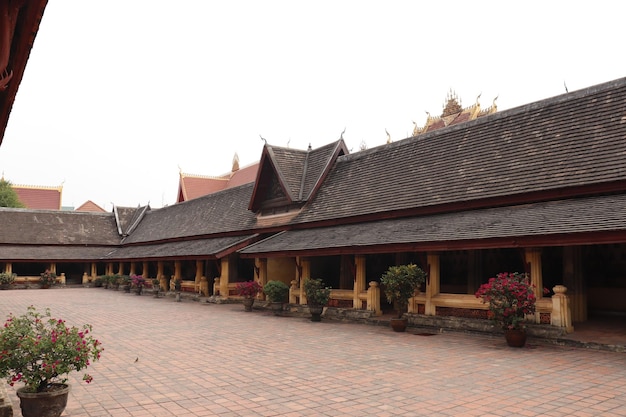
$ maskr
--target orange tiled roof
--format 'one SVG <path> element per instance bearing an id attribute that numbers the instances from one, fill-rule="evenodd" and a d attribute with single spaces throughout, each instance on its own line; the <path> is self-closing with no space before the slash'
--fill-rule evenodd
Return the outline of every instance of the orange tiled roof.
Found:
<path id="1" fill-rule="evenodd" d="M 184 173 L 180 173 L 178 196 L 177 197 L 177 203 L 183 202 L 229 188 L 253 182 L 255 181 L 259 164 L 255 163 L 247 167 L 242 168 L 221 176 L 204 176 Z"/>
<path id="2" fill-rule="evenodd" d="M 19 199 L 27 208 L 32 209 L 62 210 L 61 209 L 62 186 L 57 187 L 37 186 L 16 185 L 12 185 Z"/>
<path id="3" fill-rule="evenodd" d="M 88 200 L 76 209 L 75 211 L 86 212 L 106 212 L 104 209 L 92 201 Z"/>

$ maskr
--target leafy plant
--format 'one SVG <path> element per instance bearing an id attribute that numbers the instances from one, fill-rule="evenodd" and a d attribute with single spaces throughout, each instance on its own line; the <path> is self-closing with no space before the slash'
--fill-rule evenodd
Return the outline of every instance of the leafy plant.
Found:
<path id="1" fill-rule="evenodd" d="M 43 286 L 51 286 L 55 284 L 56 282 L 57 275 L 49 270 L 47 269 L 42 273 L 40 275 L 40 284 Z"/>
<path id="2" fill-rule="evenodd" d="M 253 298 L 257 296 L 257 294 L 261 292 L 263 288 L 257 281 L 251 280 L 253 281 L 248 281 L 236 283 L 236 290 L 238 295 L 247 298 Z"/>
<path id="3" fill-rule="evenodd" d="M 481 298 L 483 303 L 489 303 L 489 317 L 505 330 L 518 329 L 524 329 L 525 314 L 534 314 L 536 306 L 536 297 L 534 291 L 535 286 L 530 283 L 529 275 L 525 273 L 498 273 L 495 277 L 489 278 L 488 282 L 481 285 L 475 294 L 476 298 Z M 550 292 L 544 288 L 544 293 Z"/>
<path id="4" fill-rule="evenodd" d="M 283 281 L 269 280 L 263 287 L 263 291 L 267 297 L 271 302 L 286 302 L 288 298 L 289 292 L 289 287 Z"/>
<path id="5" fill-rule="evenodd" d="M 53 384 L 63 383 L 67 382 L 67 374 L 72 371 L 79 371 L 89 366 L 91 362 L 99 360 L 102 350 L 101 342 L 91 336 L 92 327 L 88 323 L 80 327 L 73 326 L 69 327 L 64 320 L 53 318 L 47 308 L 43 314 L 37 311 L 34 306 L 30 306 L 25 314 L 19 316 L 9 315 L 4 325 L 0 330 L 0 377 L 5 378 L 12 387 L 16 382 L 23 382 L 28 392 L 43 392 Z M 82 379 L 89 384 L 93 379 L 89 374 L 85 374 Z"/>
<path id="6" fill-rule="evenodd" d="M 2 272 L 1 274 L 0 272 L 0 284 L 6 284 L 10 285 L 14 283 L 17 276 L 17 274 L 13 273 Z"/>
<path id="7" fill-rule="evenodd" d="M 142 277 L 144 276 L 138 275 L 134 275 L 134 274 L 130 276 L 131 280 L 134 287 L 139 289 L 143 287 L 145 283 L 145 278 Z"/>
<path id="8" fill-rule="evenodd" d="M 313 279 L 311 278 L 304 281 L 304 289 L 308 305 L 312 305 L 323 306 L 327 304 L 330 298 L 331 287 L 325 287 L 323 281 L 320 279 Z"/>
<path id="9" fill-rule="evenodd" d="M 408 264 L 406 265 L 392 266 L 382 275 L 381 280 L 384 290 L 388 302 L 393 303 L 398 318 L 401 318 L 403 314 L 407 311 L 408 303 L 409 299 L 412 298 L 424 282 L 427 274 L 415 264 Z"/>

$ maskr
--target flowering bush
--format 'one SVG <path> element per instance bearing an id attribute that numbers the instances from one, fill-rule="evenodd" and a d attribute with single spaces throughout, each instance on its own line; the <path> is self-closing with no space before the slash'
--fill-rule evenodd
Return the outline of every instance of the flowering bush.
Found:
<path id="1" fill-rule="evenodd" d="M 535 286 L 531 284 L 528 274 L 516 273 L 499 273 L 496 277 L 488 279 L 488 282 L 481 285 L 475 295 L 477 298 L 481 298 L 483 303 L 489 303 L 490 318 L 507 330 L 525 328 L 523 323 L 525 315 L 535 313 L 535 309 L 536 297 L 534 291 Z M 544 293 L 549 292 L 545 288 Z"/>
<path id="2" fill-rule="evenodd" d="M 246 298 L 252 298 L 256 297 L 258 293 L 262 291 L 263 287 L 256 281 L 247 281 L 243 282 L 237 282 L 236 287 L 237 294 Z"/>
<path id="3" fill-rule="evenodd" d="M 99 359 L 102 351 L 101 342 L 89 335 L 92 329 L 90 325 L 86 324 L 79 328 L 74 326 L 68 327 L 64 320 L 52 318 L 48 308 L 44 314 L 38 312 L 34 306 L 29 306 L 26 314 L 19 316 L 10 315 L 0 330 L 0 377 L 5 378 L 12 387 L 16 382 L 23 382 L 27 391 L 32 392 L 43 392 L 53 384 L 63 383 L 67 382 L 67 374 L 72 371 L 79 371 L 89 366 L 91 362 Z M 82 379 L 89 384 L 93 379 L 89 374 L 85 374 Z"/>
<path id="4" fill-rule="evenodd" d="M 47 269 L 42 273 L 40 275 L 40 284 L 43 286 L 51 286 L 55 284 L 56 282 L 57 275 L 49 270 Z"/>
<path id="5" fill-rule="evenodd" d="M 135 274 L 131 275 L 132 284 L 137 288 L 142 288 L 145 283 L 145 279 L 140 275 L 133 275 Z"/>

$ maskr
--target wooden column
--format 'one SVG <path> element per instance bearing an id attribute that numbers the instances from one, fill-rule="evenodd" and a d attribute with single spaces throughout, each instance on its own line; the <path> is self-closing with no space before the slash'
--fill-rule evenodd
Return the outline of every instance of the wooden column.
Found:
<path id="1" fill-rule="evenodd" d="M 363 255 L 356 255 L 354 260 L 355 266 L 355 276 L 353 288 L 353 308 L 358 309 L 362 309 L 362 303 L 359 297 L 360 293 L 366 290 L 366 257 Z"/>
<path id="2" fill-rule="evenodd" d="M 10 262 L 6 262 L 5 267 L 5 272 L 10 274 L 11 272 L 12 274 L 12 263 Z"/>
<path id="3" fill-rule="evenodd" d="M 124 273 L 124 264 L 123 262 L 119 262 L 118 266 L 118 270 L 117 274 L 119 275 L 123 275 Z"/>
<path id="4" fill-rule="evenodd" d="M 571 312 L 571 319 L 573 322 L 586 321 L 588 318 L 587 299 L 585 289 L 585 283 L 582 268 L 582 256 L 580 247 L 563 247 L 563 276 L 564 280 L 563 284 L 567 287 L 567 294 L 570 300 Z"/>
<path id="5" fill-rule="evenodd" d="M 223 298 L 229 298 L 229 260 L 228 256 L 221 259 L 221 274 L 219 283 L 220 287 L 220 296 Z"/>
<path id="6" fill-rule="evenodd" d="M 136 266 L 135 262 L 130 262 L 129 276 L 130 275 L 137 275 L 136 270 Z"/>
<path id="7" fill-rule="evenodd" d="M 174 260 L 174 279 L 176 280 L 180 280 L 182 277 L 182 263 L 180 260 L 176 260 L 175 262 Z"/>
<path id="8" fill-rule="evenodd" d="M 525 249 L 525 257 L 526 263 L 530 266 L 529 273 L 530 271 L 531 284 L 535 286 L 534 290 L 537 300 L 543 298 L 543 285 L 542 272 L 541 253 L 541 249 L 530 248 Z"/>
<path id="9" fill-rule="evenodd" d="M 149 265 L 148 261 L 143 261 L 142 264 L 142 275 L 145 279 L 149 279 Z"/>
<path id="10" fill-rule="evenodd" d="M 200 292 L 200 289 L 201 279 L 203 275 L 203 261 L 201 260 L 196 260 L 196 270 L 194 284 L 194 288 L 196 293 Z"/>
<path id="11" fill-rule="evenodd" d="M 94 262 L 92 262 L 91 265 L 91 271 L 90 275 L 94 280 L 97 275 L 97 264 Z"/>
<path id="12" fill-rule="evenodd" d="M 267 258 L 255 258 L 254 263 L 255 261 L 255 278 L 260 285 L 263 286 L 267 283 Z M 265 300 L 265 294 L 261 293 L 259 295 L 259 299 Z"/>
<path id="13" fill-rule="evenodd" d="M 301 270 L 300 283 L 299 282 L 300 292 L 300 304 L 307 304 L 306 295 L 304 289 L 304 281 L 312 277 L 310 272 L 311 268 L 311 264 L 309 258 L 302 258 L 298 257 L 297 260 Z"/>
<path id="14" fill-rule="evenodd" d="M 427 253 L 427 269 L 426 290 L 425 315 L 429 315 L 433 316 L 436 315 L 436 308 L 431 299 L 440 293 L 440 256 L 436 253 Z"/>

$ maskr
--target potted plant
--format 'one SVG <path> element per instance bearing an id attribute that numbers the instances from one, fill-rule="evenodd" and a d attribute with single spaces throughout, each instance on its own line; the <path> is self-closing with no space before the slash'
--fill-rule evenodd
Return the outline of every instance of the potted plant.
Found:
<path id="1" fill-rule="evenodd" d="M 49 271 L 51 270 L 46 269 L 43 273 L 40 274 L 40 282 L 41 288 L 45 289 L 49 288 L 55 284 L 56 282 L 57 275 L 53 272 Z"/>
<path id="2" fill-rule="evenodd" d="M 3 272 L 1 273 L 0 274 L 0 289 L 4 289 L 3 290 L 11 288 L 11 287 L 15 281 L 15 279 L 17 275 L 14 273 Z"/>
<path id="3" fill-rule="evenodd" d="M 94 281 L 94 287 L 103 287 L 104 281 L 104 280 L 102 276 L 97 276 Z"/>
<path id="4" fill-rule="evenodd" d="M 119 283 L 125 293 L 130 293 L 132 281 L 129 275 L 122 275 L 120 276 L 119 277 Z"/>
<path id="5" fill-rule="evenodd" d="M 392 266 L 381 276 L 381 283 L 388 302 L 393 304 L 396 316 L 390 320 L 390 324 L 393 330 L 402 332 L 406 330 L 408 320 L 403 314 L 407 312 L 408 302 L 414 296 L 424 282 L 426 277 L 425 272 L 415 264 L 407 264 L 405 265 Z"/>
<path id="6" fill-rule="evenodd" d="M 321 321 L 321 316 L 324 306 L 329 302 L 331 289 L 330 287 L 326 287 L 321 279 L 313 279 L 311 278 L 304 281 L 304 289 L 309 310 L 311 314 L 311 321 L 317 322 Z"/>
<path id="7" fill-rule="evenodd" d="M 243 303 L 245 311 L 252 311 L 252 307 L 254 302 L 254 298 L 264 289 L 257 281 L 252 280 L 250 281 L 238 282 L 236 285 L 236 290 L 238 295 L 243 297 Z"/>
<path id="8" fill-rule="evenodd" d="M 153 278 L 152 281 L 152 285 L 153 293 L 155 298 L 159 298 L 160 288 L 160 282 L 158 278 Z"/>
<path id="9" fill-rule="evenodd" d="M 283 304 L 287 301 L 289 294 L 289 289 L 288 285 L 281 281 L 273 280 L 269 280 L 263 287 L 263 291 L 271 303 L 271 307 L 275 315 L 279 315 L 283 308 Z"/>
<path id="10" fill-rule="evenodd" d="M 488 282 L 481 285 L 475 294 L 476 298 L 481 298 L 482 302 L 489 304 L 489 317 L 503 330 L 508 345 L 514 347 L 524 347 L 526 339 L 525 316 L 535 313 L 536 303 L 535 286 L 531 284 L 529 275 L 525 273 L 505 273 L 498 273 L 495 277 L 489 278 Z M 544 293 L 550 292 L 544 288 Z"/>
<path id="11" fill-rule="evenodd" d="M 141 295 L 145 284 L 145 279 L 140 275 L 136 275 L 134 274 L 130 276 L 133 286 L 135 290 L 136 295 Z"/>
<path id="12" fill-rule="evenodd" d="M 25 385 L 17 390 L 23 417 L 60 416 L 66 404 L 70 386 L 66 384 L 68 372 L 80 371 L 99 359 L 103 349 L 100 342 L 91 336 L 92 327 L 87 323 L 80 327 L 66 325 L 64 320 L 53 318 L 47 308 L 44 313 L 38 312 L 34 306 L 30 306 L 25 314 L 19 316 L 9 315 L 4 325 L 0 330 L 0 375 L 12 386 L 19 381 Z M 89 374 L 85 374 L 82 379 L 89 384 L 93 379 Z"/>

